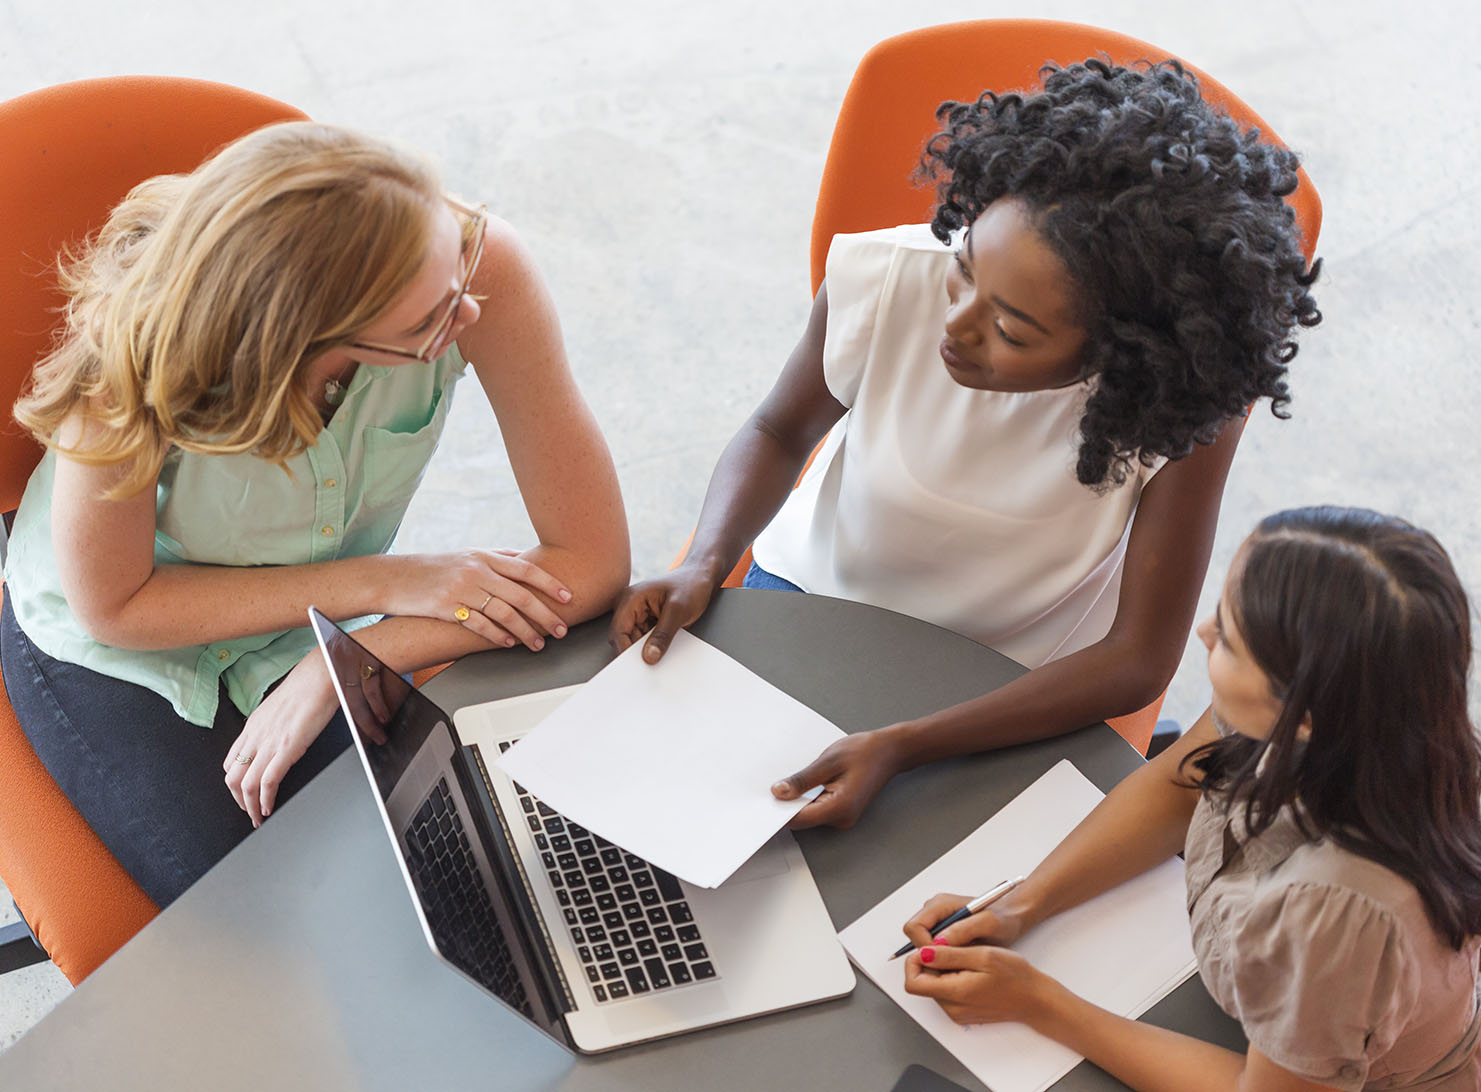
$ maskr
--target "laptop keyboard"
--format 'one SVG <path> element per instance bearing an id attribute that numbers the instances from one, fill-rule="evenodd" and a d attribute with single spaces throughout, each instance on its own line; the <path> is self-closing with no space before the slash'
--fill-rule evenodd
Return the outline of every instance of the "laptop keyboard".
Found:
<path id="1" fill-rule="evenodd" d="M 717 978 L 716 969 L 677 878 L 561 816 L 515 783 L 521 808 L 597 1002 L 607 1002 Z M 500 743 L 501 752 L 512 745 Z"/>
<path id="2" fill-rule="evenodd" d="M 530 1017 L 534 1015 L 468 841 L 444 777 L 440 779 L 405 829 L 406 857 L 439 949 L 457 962 L 459 966 L 512 1007 Z"/>

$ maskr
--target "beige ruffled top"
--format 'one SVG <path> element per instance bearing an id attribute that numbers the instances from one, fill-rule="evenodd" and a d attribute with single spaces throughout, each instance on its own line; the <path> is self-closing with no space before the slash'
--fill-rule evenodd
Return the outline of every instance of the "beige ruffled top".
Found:
<path id="1" fill-rule="evenodd" d="M 1458 952 L 1435 932 L 1416 889 L 1401 876 L 1328 840 L 1308 841 L 1288 807 L 1258 838 L 1249 838 L 1242 805 L 1228 810 L 1205 797 L 1196 808 L 1186 844 L 1186 871 L 1193 944 L 1202 978 L 1215 1001 L 1241 1023 L 1251 1045 L 1296 1075 L 1343 1090 L 1421 1090 L 1425 1092 L 1476 1092 L 1481 1089 L 1481 1008 L 1478 1004 L 1480 938 L 1474 937 Z"/>

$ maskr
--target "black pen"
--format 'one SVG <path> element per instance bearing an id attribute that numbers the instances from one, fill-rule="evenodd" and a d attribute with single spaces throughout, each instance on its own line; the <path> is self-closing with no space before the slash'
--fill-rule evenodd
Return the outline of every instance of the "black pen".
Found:
<path id="1" fill-rule="evenodd" d="M 1023 882 L 1026 877 L 1020 876 L 1013 879 L 1002 881 L 991 889 L 971 900 L 965 905 L 932 927 L 930 932 L 933 938 L 950 926 L 978 912 L 1007 894 Z M 895 959 L 910 952 L 914 947 L 913 943 L 908 942 L 889 958 Z"/>

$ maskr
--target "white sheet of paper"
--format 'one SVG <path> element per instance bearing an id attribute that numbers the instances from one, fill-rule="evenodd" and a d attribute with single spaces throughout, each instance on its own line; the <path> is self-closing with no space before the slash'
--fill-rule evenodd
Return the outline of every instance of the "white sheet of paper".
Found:
<path id="1" fill-rule="evenodd" d="M 1079 1055 L 1020 1024 L 961 1026 L 951 1021 L 933 1000 L 904 993 L 904 960 L 888 958 L 905 941 L 900 928 L 934 894 L 950 891 L 974 897 L 1002 880 L 1029 873 L 1104 797 L 1069 761 L 1064 759 L 974 832 L 839 935 L 854 963 L 994 1092 L 1042 1092 L 1083 1060 Z M 1137 1017 L 1195 972 L 1182 861 L 1174 857 L 1153 870 L 1038 926 L 1012 947 L 1035 965 L 1090 1002 L 1127 1017 Z"/>
<path id="2" fill-rule="evenodd" d="M 641 642 L 635 643 L 497 760 L 507 775 L 568 818 L 699 887 L 718 887 L 806 804 L 804 800 L 781 802 L 770 794 L 770 784 L 806 766 L 844 733 L 830 722 L 702 640 L 681 629 L 660 664 L 650 665 L 641 660 Z"/>

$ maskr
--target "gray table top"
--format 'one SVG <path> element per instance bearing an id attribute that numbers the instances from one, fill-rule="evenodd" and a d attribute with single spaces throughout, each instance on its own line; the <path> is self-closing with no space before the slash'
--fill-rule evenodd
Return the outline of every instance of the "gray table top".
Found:
<path id="1" fill-rule="evenodd" d="M 259 1091 L 264 1084 L 317 1089 L 656 1089 L 810 1087 L 889 1090 L 912 1062 L 973 1088 L 981 1085 L 863 976 L 850 997 L 589 1058 L 573 1057 L 514 1017 L 435 959 L 426 947 L 356 758 L 346 753 L 0 1057 L 0 1085 L 8 1089 L 207 1087 Z M 694 631 L 848 731 L 877 727 L 980 694 L 1017 676 L 1024 669 L 980 645 L 914 619 L 854 603 L 784 592 L 747 591 L 722 593 Z M 812 830 L 797 836 L 837 926 L 845 926 L 971 831 L 1063 756 L 1106 791 L 1141 762 L 1135 752 L 1103 724 L 1061 738 L 926 767 L 894 779 L 852 831 Z M 581 626 L 539 655 L 517 650 L 469 657 L 430 683 L 426 692 L 448 712 L 466 704 L 583 681 L 611 659 L 602 621 Z M 1146 1020 L 1241 1049 L 1239 1026 L 1219 1011 L 1195 976 L 1147 1014 Z M 1054 1086 L 1057 1092 L 1084 1092 L 1125 1087 L 1084 1063 Z"/>

